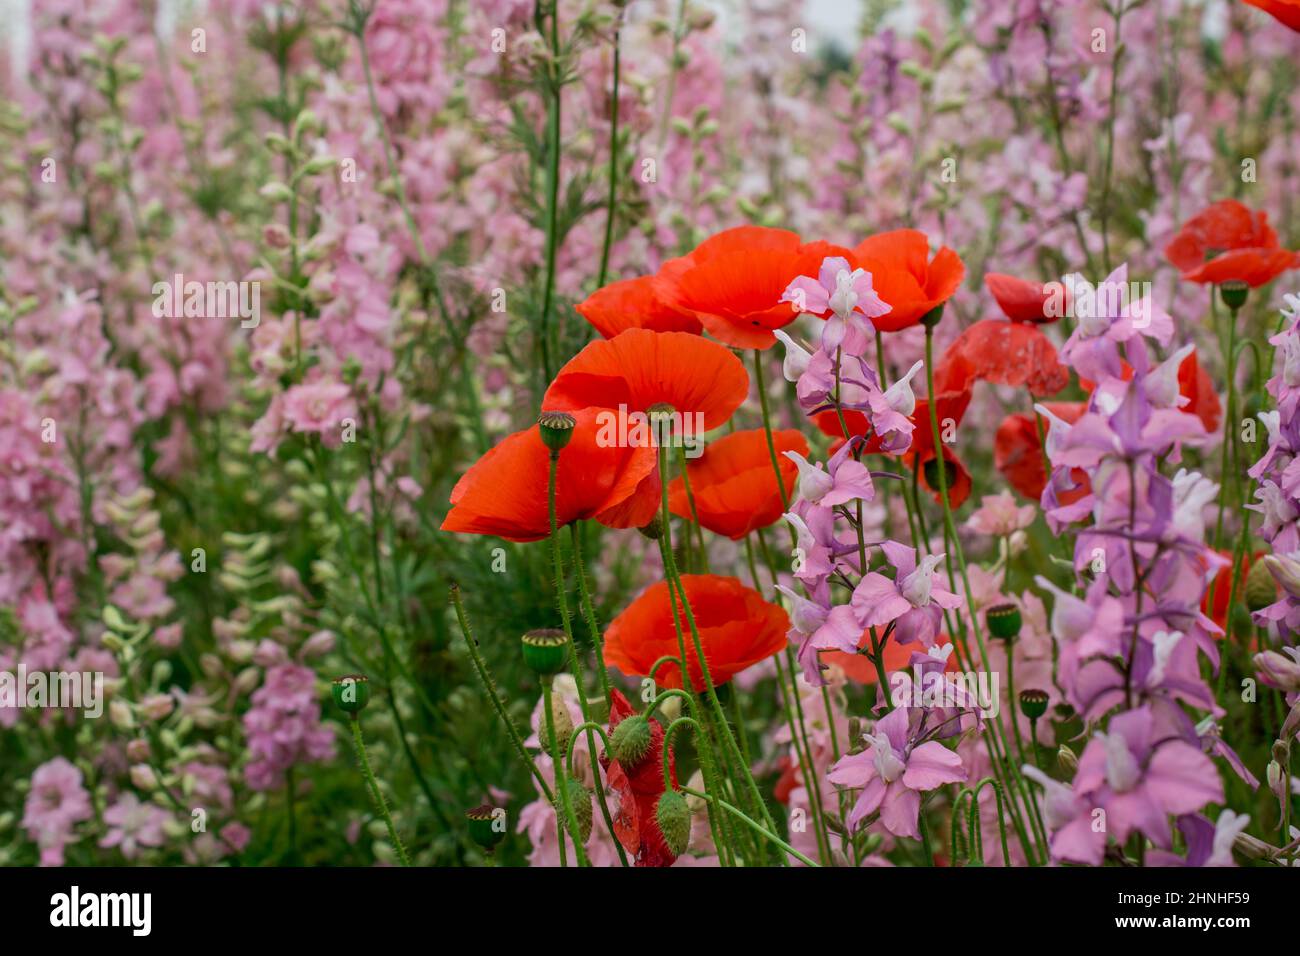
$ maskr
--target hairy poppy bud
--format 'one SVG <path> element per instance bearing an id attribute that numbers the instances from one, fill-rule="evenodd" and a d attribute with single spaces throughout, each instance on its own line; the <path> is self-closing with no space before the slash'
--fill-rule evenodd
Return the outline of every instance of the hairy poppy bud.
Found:
<path id="1" fill-rule="evenodd" d="M 484 804 L 478 807 L 465 812 L 470 835 L 474 842 L 487 852 L 492 853 L 499 842 L 504 838 L 506 828 L 496 826 L 498 809 L 488 804 Z"/>
<path id="2" fill-rule="evenodd" d="M 550 735 L 545 722 L 545 714 L 542 715 L 542 722 L 538 736 L 543 752 L 554 759 L 562 760 L 567 753 L 569 741 L 574 729 L 573 723 L 567 707 L 560 696 L 552 694 L 551 699 L 551 711 L 554 722 L 555 736 L 559 754 L 550 753 Z"/>
<path id="3" fill-rule="evenodd" d="M 1224 304 L 1234 312 L 1242 307 L 1246 301 L 1249 291 L 1249 287 L 1246 282 L 1238 280 L 1230 280 L 1220 284 L 1220 295 Z"/>
<path id="4" fill-rule="evenodd" d="M 635 767 L 643 760 L 651 745 L 652 731 L 648 720 L 642 714 L 635 714 L 621 721 L 615 728 L 610 739 L 610 751 L 613 756 L 625 770 Z"/>
<path id="5" fill-rule="evenodd" d="M 539 433 L 544 444 L 554 454 L 558 454 L 570 441 L 576 422 L 575 417 L 571 413 L 560 411 L 543 411 L 538 418 Z"/>
<path id="6" fill-rule="evenodd" d="M 332 687 L 332 694 L 336 706 L 350 715 L 355 715 L 365 708 L 369 701 L 371 690 L 367 676 L 361 675 L 348 675 L 334 679 Z"/>
<path id="7" fill-rule="evenodd" d="M 1031 720 L 1037 720 L 1045 714 L 1049 701 L 1049 695 L 1044 690 L 1031 688 L 1020 691 L 1019 702 L 1022 713 Z"/>
<path id="8" fill-rule="evenodd" d="M 544 677 L 560 672 L 565 667 L 567 636 L 564 631 L 556 629 L 535 629 L 524 634 L 521 640 L 525 664 L 535 673 Z"/>
<path id="9" fill-rule="evenodd" d="M 570 805 L 577 823 L 581 842 L 585 844 L 591 833 L 593 824 L 593 792 L 574 779 L 566 777 L 564 782 L 568 795 Z M 557 791 L 554 797 L 554 805 L 557 813 L 563 817 L 564 813 L 563 796 Z"/>
<path id="10" fill-rule="evenodd" d="M 1276 602 L 1277 598 L 1277 585 L 1265 562 L 1257 561 L 1251 565 L 1246 577 L 1245 594 L 1247 607 L 1252 611 L 1259 611 Z"/>
<path id="11" fill-rule="evenodd" d="M 1022 619 L 1020 610 L 1015 604 L 1003 603 L 989 608 L 986 612 L 985 617 L 988 630 L 994 637 L 1005 640 L 1014 640 L 1018 635 L 1022 625 Z"/>
<path id="12" fill-rule="evenodd" d="M 675 856 L 679 856 L 685 851 L 689 841 L 690 829 L 690 811 L 682 794 L 675 790 L 667 790 L 660 796 L 656 810 L 656 818 L 666 845 Z"/>

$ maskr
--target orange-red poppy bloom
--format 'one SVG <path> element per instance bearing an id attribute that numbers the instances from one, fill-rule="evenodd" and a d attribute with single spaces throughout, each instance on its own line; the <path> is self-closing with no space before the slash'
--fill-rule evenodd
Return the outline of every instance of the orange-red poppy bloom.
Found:
<path id="1" fill-rule="evenodd" d="M 984 282 L 1004 315 L 1013 322 L 1049 323 L 1061 318 L 1059 314 L 1054 314 L 1048 303 L 1053 299 L 1051 291 L 1044 283 L 1027 281 L 1005 274 L 990 272 L 984 275 Z M 1062 304 L 1067 304 L 1064 298 Z"/>
<path id="2" fill-rule="evenodd" d="M 702 328 L 700 322 L 691 315 L 671 307 L 660 298 L 656 291 L 655 276 L 646 276 L 614 282 L 598 290 L 576 306 L 576 310 L 605 338 L 612 338 L 627 328 L 641 328 L 659 332 L 678 331 L 700 334 Z"/>
<path id="3" fill-rule="evenodd" d="M 1213 204 L 1185 223 L 1173 240 L 1166 246 L 1165 253 L 1170 262 L 1181 271 L 1185 280 L 1201 283 L 1243 282 L 1253 288 L 1268 283 L 1283 272 L 1300 266 L 1300 256 L 1280 247 L 1277 234 L 1268 223 L 1266 213 L 1253 211 L 1236 200 L 1226 199 Z"/>
<path id="4" fill-rule="evenodd" d="M 1202 611 L 1226 631 L 1228 626 L 1228 603 L 1232 588 L 1232 564 L 1234 556 L 1232 552 L 1220 549 L 1217 553 L 1229 562 L 1217 571 L 1214 580 L 1214 601 L 1212 610 L 1209 605 L 1210 593 L 1207 587 L 1201 606 Z M 1262 551 L 1254 554 L 1245 553 L 1238 571 L 1236 598 L 1239 602 L 1244 599 L 1247 575 L 1253 563 L 1262 557 Z"/>
<path id="5" fill-rule="evenodd" d="M 1180 364 L 1178 372 L 1179 392 L 1189 399 L 1188 405 L 1183 406 L 1182 411 L 1196 415 L 1210 434 L 1215 434 L 1218 430 L 1221 418 L 1221 404 L 1211 377 L 1199 364 L 1197 354 L 1194 350 Z"/>
<path id="6" fill-rule="evenodd" d="M 930 261 L 928 239 L 924 233 L 909 228 L 875 235 L 864 240 L 851 253 L 854 263 L 872 274 L 873 287 L 883 301 L 892 307 L 890 312 L 871 320 L 878 330 L 892 332 L 917 324 L 924 315 L 945 302 L 955 293 L 965 275 L 965 266 L 954 250 L 943 246 Z"/>
<path id="7" fill-rule="evenodd" d="M 973 377 L 996 384 L 1026 387 L 1036 398 L 1054 395 L 1069 384 L 1069 371 L 1059 361 L 1056 347 L 1043 332 L 1031 325 L 994 319 L 978 321 L 963 331 L 945 352 L 945 361 L 956 355 L 962 356 L 969 364 Z"/>
<path id="8" fill-rule="evenodd" d="M 543 398 L 543 409 L 565 411 L 593 406 L 614 409 L 625 405 L 629 411 L 645 412 L 653 405 L 666 402 L 681 416 L 701 414 L 703 428 L 707 430 L 723 425 L 748 394 L 749 379 L 742 363 L 728 348 L 689 333 L 627 329 L 611 339 L 592 341 L 560 369 Z"/>
<path id="9" fill-rule="evenodd" d="M 682 575 L 683 584 L 695 619 L 713 683 L 720 686 L 745 669 L 779 652 L 786 646 L 789 621 L 786 612 L 734 578 L 715 575 Z M 667 583 L 662 581 L 649 587 L 609 624 L 604 637 L 605 660 L 630 676 L 649 676 L 650 668 L 663 656 L 677 657 L 679 650 Z M 677 609 L 686 645 L 688 671 L 692 687 L 698 692 L 706 687 L 685 615 L 679 604 Z M 661 666 L 653 677 L 660 687 L 682 688 L 681 668 L 672 662 Z"/>
<path id="10" fill-rule="evenodd" d="M 549 536 L 548 486 L 550 452 L 542 442 L 537 426 L 509 435 L 480 458 L 456 483 L 450 497 L 452 507 L 440 527 L 446 531 L 492 535 L 516 542 L 537 541 Z M 588 408 L 573 412 L 576 422 L 570 442 L 559 455 L 556 502 L 558 526 L 591 517 L 611 527 L 639 527 L 651 522 L 661 495 L 654 447 L 619 447 L 599 442 L 597 417 L 604 409 Z"/>
<path id="11" fill-rule="evenodd" d="M 711 443 L 699 458 L 687 461 L 687 474 L 700 524 L 710 531 L 738 540 L 750 532 L 775 523 L 785 510 L 763 428 L 736 432 Z M 772 433 L 786 493 L 793 495 L 797 479 L 797 465 L 781 453 L 790 450 L 807 457 L 810 448 L 803 435 L 795 430 L 783 430 Z M 670 511 L 684 518 L 693 518 L 683 478 L 677 477 L 669 485 Z"/>
<path id="12" fill-rule="evenodd" d="M 1243 0 L 1246 4 L 1253 6 L 1266 12 L 1286 26 L 1295 31 L 1300 32 L 1300 0 Z"/>
<path id="13" fill-rule="evenodd" d="M 789 324 L 798 314 L 789 302 L 779 301 L 792 280 L 802 275 L 816 276 L 824 258 L 832 256 L 850 257 L 849 250 L 820 241 L 805 244 L 795 232 L 751 225 L 728 229 L 711 237 L 686 256 L 665 263 L 656 277 L 656 293 L 667 306 L 695 317 L 714 338 L 736 348 L 768 349 L 777 341 L 771 331 Z"/>
<path id="14" fill-rule="evenodd" d="M 994 446 L 994 465 L 1012 487 L 1027 498 L 1035 500 L 1040 498 L 1046 483 L 1046 469 L 1034 414 L 1016 413 L 1006 417 L 996 432 Z M 1088 404 L 1081 402 L 1069 403 L 1045 403 L 1046 408 L 1067 423 L 1074 423 L 1086 410 Z M 1071 476 L 1080 487 L 1061 495 L 1061 503 L 1069 504 L 1090 492 L 1087 474 L 1079 469 L 1074 469 Z M 1042 424 L 1044 437 L 1050 430 L 1051 420 L 1043 417 Z"/>
<path id="15" fill-rule="evenodd" d="M 946 472 L 944 477 L 947 487 L 948 501 L 951 508 L 955 509 L 959 507 L 968 499 L 973 487 L 972 476 L 962 461 L 948 445 L 944 443 L 942 451 Z M 927 465 L 936 459 L 932 448 L 910 455 L 910 467 L 914 470 L 919 470 L 919 485 L 928 491 L 936 502 L 942 505 L 943 491 L 936 471 L 933 482 L 927 472 Z"/>

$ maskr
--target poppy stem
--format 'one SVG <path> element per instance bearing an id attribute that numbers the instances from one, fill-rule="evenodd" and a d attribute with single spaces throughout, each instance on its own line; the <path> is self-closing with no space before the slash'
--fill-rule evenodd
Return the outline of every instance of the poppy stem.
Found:
<path id="1" fill-rule="evenodd" d="M 566 825 L 573 840 L 575 853 L 580 867 L 591 866 L 582 846 L 581 831 L 572 807 L 572 802 L 564 767 L 564 760 L 558 743 L 553 706 L 553 691 L 551 679 L 543 678 L 542 684 L 545 725 L 554 772 L 556 787 L 560 797 L 560 806 L 555 808 L 557 812 L 557 829 L 561 866 L 567 865 L 564 836 Z"/>
<path id="2" fill-rule="evenodd" d="M 688 725 L 693 728 L 695 746 L 706 788 L 709 792 L 720 791 L 723 785 L 717 771 L 716 756 L 712 751 L 711 739 L 699 722 L 692 716 L 674 718 L 665 728 L 662 750 L 662 771 L 665 790 L 676 788 L 672 778 L 670 760 L 673 753 L 669 744 L 678 727 Z M 735 866 L 735 860 L 729 832 L 725 824 L 725 819 L 710 806 L 707 815 L 711 834 L 722 866 Z M 695 700 L 688 694 L 682 691 L 685 700 L 689 701 L 689 706 L 694 710 Z"/>
<path id="3" fill-rule="evenodd" d="M 676 566 L 671 543 L 671 527 L 668 497 L 666 448 L 659 451 L 659 464 L 662 494 L 662 534 L 660 543 L 670 590 L 675 587 L 679 595 L 705 685 L 707 698 L 713 715 L 718 724 L 718 731 L 731 755 L 740 763 L 740 773 L 753 799 L 762 812 L 766 825 L 775 829 L 769 812 L 748 766 L 744 762 L 737 743 L 723 713 L 710 672 L 693 611 Z M 682 673 L 683 687 L 690 678 L 689 673 Z M 674 612 L 674 620 L 680 633 L 680 622 Z M 684 648 L 682 656 L 686 659 Z"/>
<path id="4" fill-rule="evenodd" d="M 762 350 L 754 349 L 753 354 L 753 362 L 756 388 L 759 398 L 766 441 L 784 508 L 789 510 L 790 498 L 780 469 L 773 436 L 768 398 L 765 386 L 762 363 Z"/>
<path id="5" fill-rule="evenodd" d="M 938 420 L 937 405 L 935 401 L 933 347 L 934 329 L 938 317 L 933 321 L 925 321 L 925 369 L 927 384 L 928 407 L 934 451 L 938 465 L 937 469 L 945 537 L 955 554 L 962 581 L 969 618 L 969 627 L 975 636 L 982 666 L 986 672 L 991 671 L 987 650 L 975 611 L 975 603 L 962 547 L 956 529 L 948 492 L 947 467 Z M 1008 749 L 1002 737 L 1002 730 L 999 720 L 986 723 L 986 738 L 996 768 L 1001 761 L 1013 785 L 1019 789 L 1026 806 L 1032 806 L 1032 797 L 1024 791 L 1019 772 L 1005 757 Z M 1047 858 L 1041 844 L 1045 842 L 1045 834 L 1038 833 L 1035 814 L 1025 814 L 1016 801 L 1011 801 L 1021 830 L 1025 830 L 1021 816 L 1027 816 L 1035 832 L 1035 839 L 1040 845 L 1037 849 Z M 957 621 L 964 635 L 967 627 L 962 615 L 957 614 Z"/>
<path id="6" fill-rule="evenodd" d="M 477 674 L 492 705 L 505 727 L 515 750 L 532 774 L 547 801 L 553 802 L 552 790 L 525 747 L 517 728 L 507 712 L 485 663 L 479 653 L 464 608 L 459 586 L 453 583 L 450 589 L 451 597 L 459 624 Z"/>
<path id="7" fill-rule="evenodd" d="M 697 535 L 700 560 L 700 567 L 703 573 L 710 573 L 710 567 L 706 545 L 690 480 L 684 445 L 678 445 L 678 451 L 680 468 L 684 487 L 693 524 Z M 690 536 L 690 526 L 687 530 L 687 540 Z"/>
<path id="8" fill-rule="evenodd" d="M 597 771 L 595 778 L 594 786 L 603 818 L 608 832 L 611 836 L 622 866 L 628 867 L 629 863 L 622 845 L 615 832 L 612 816 L 609 810 L 605 795 L 605 788 Z M 576 778 L 573 769 L 573 757 L 575 744 L 580 732 L 587 731 L 589 743 L 593 732 L 599 734 L 608 755 L 610 748 L 609 739 L 603 727 L 594 721 L 586 721 L 581 725 L 573 730 L 568 743 L 566 758 L 566 766 L 570 777 Z"/>
<path id="9" fill-rule="evenodd" d="M 579 699 L 580 711 L 585 723 L 591 722 L 591 711 L 587 697 L 568 604 L 567 585 L 560 545 L 557 508 L 559 450 L 552 450 L 548 472 L 548 512 L 552 558 L 558 606 L 568 646 L 570 665 Z M 604 816 L 609 819 L 598 763 L 594 736 L 590 728 L 587 732 L 589 754 L 595 787 Z M 592 631 L 603 686 L 607 681 L 598 633 L 593 610 L 587 624 Z M 585 577 L 582 570 L 576 530 L 573 536 L 581 593 L 586 593 Z"/>
<path id="10" fill-rule="evenodd" d="M 720 806 L 729 813 L 737 817 L 755 832 L 807 866 L 816 867 L 820 865 L 765 828 L 738 809 L 725 801 L 683 786 L 682 791 L 687 794 Z"/>
<path id="11" fill-rule="evenodd" d="M 581 546 L 581 536 L 577 522 L 570 524 L 574 563 L 578 580 L 580 604 L 591 638 L 597 661 L 598 676 L 604 698 L 608 702 L 610 691 L 607 669 L 604 658 L 602 636 L 595 611 L 585 569 L 585 562 Z"/>
<path id="12" fill-rule="evenodd" d="M 365 779 L 373 799 L 383 818 L 391 841 L 403 866 L 409 867 L 411 863 L 406 850 L 398 835 L 385 799 L 380 790 L 369 760 L 357 713 L 349 714 L 354 747 Z"/>

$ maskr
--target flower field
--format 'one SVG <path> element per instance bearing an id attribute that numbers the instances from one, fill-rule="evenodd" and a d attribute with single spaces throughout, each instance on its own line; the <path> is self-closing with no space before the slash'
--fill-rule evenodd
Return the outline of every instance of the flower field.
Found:
<path id="1" fill-rule="evenodd" d="M 1300 852 L 1300 317 L 1300 0 L 874 0 L 842 5 L 704 0 L 34 0 L 0 57 L 0 856 L 4 866 L 1010 867 L 1291 867 Z"/>

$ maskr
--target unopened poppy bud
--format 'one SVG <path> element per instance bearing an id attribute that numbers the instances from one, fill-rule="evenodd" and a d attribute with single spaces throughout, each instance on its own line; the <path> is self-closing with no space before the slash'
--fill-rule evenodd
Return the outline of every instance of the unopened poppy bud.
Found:
<path id="1" fill-rule="evenodd" d="M 1042 717 L 1046 712 L 1050 698 L 1047 692 L 1040 689 L 1028 688 L 1019 693 L 1019 703 L 1022 713 L 1031 720 L 1036 720 Z"/>
<path id="2" fill-rule="evenodd" d="M 521 641 L 525 664 L 535 673 L 544 677 L 557 673 L 564 668 L 567 639 L 565 632 L 557 629 L 535 629 L 524 634 Z"/>
<path id="3" fill-rule="evenodd" d="M 680 856 L 687 849 L 690 833 L 690 811 L 681 793 L 675 790 L 667 790 L 660 796 L 656 809 L 656 818 L 666 845 L 675 856 Z"/>
<path id="4" fill-rule="evenodd" d="M 1077 769 L 1078 763 L 1078 759 L 1074 752 L 1066 745 L 1061 745 L 1057 754 L 1057 761 L 1062 771 L 1072 777 Z"/>
<path id="5" fill-rule="evenodd" d="M 1223 302 L 1229 309 L 1235 311 L 1241 308 L 1246 301 L 1249 291 L 1249 287 L 1246 282 L 1238 280 L 1230 280 L 1220 284 L 1220 295 Z"/>
<path id="6" fill-rule="evenodd" d="M 499 842 L 504 838 L 505 828 L 496 826 L 497 808 L 488 804 L 484 804 L 478 807 L 465 812 L 470 835 L 474 842 L 487 852 L 492 853 Z"/>
<path id="7" fill-rule="evenodd" d="M 357 674 L 342 676 L 334 680 L 332 686 L 332 693 L 335 705 L 348 714 L 354 715 L 365 709 L 372 693 L 367 676 Z"/>
<path id="8" fill-rule="evenodd" d="M 1022 617 L 1019 608 L 1013 603 L 1002 603 L 989 608 L 985 613 L 986 623 L 989 631 L 994 637 L 1009 641 L 1015 639 L 1019 634 L 1022 624 Z"/>
<path id="9" fill-rule="evenodd" d="M 651 746 L 652 730 L 648 720 L 642 714 L 634 714 L 621 721 L 615 728 L 610 739 L 610 751 L 614 758 L 625 770 L 629 770 L 639 764 L 645 757 Z"/>
<path id="10" fill-rule="evenodd" d="M 558 454 L 570 441 L 576 422 L 575 417 L 571 413 L 560 411 L 543 411 L 538 418 L 539 433 L 543 442 L 552 453 Z"/>
<path id="11" fill-rule="evenodd" d="M 1276 602 L 1277 598 L 1277 585 L 1269 571 L 1266 563 L 1261 560 L 1252 564 L 1247 574 L 1245 588 L 1246 606 L 1252 611 L 1259 611 Z"/>
<path id="12" fill-rule="evenodd" d="M 568 746 L 573 730 L 573 723 L 567 707 L 560 697 L 552 694 L 551 701 L 551 711 L 554 723 L 556 742 L 560 757 L 550 751 L 550 735 L 545 723 L 545 714 L 542 715 L 541 731 L 538 736 L 543 752 L 555 759 L 562 759 L 568 751 Z"/>
<path id="13" fill-rule="evenodd" d="M 581 842 L 585 844 L 591 833 L 593 824 L 593 793 L 573 778 L 565 778 L 564 782 L 569 798 L 569 803 L 577 823 Z M 557 813 L 564 815 L 563 798 L 557 790 L 554 800 Z"/>

